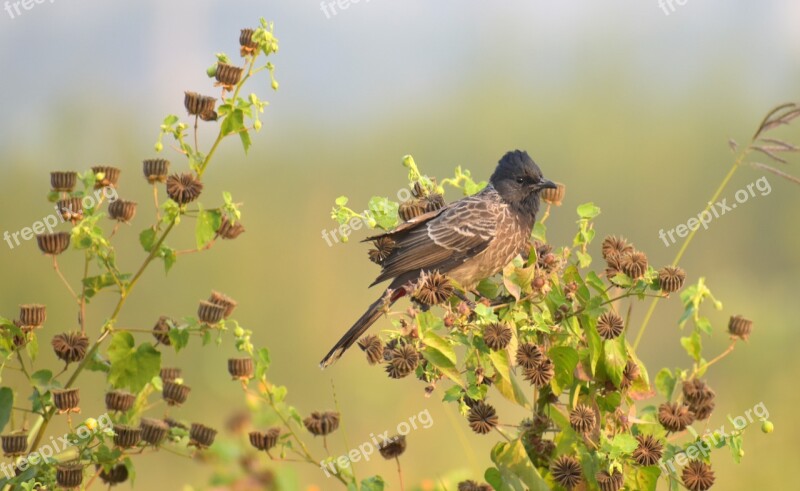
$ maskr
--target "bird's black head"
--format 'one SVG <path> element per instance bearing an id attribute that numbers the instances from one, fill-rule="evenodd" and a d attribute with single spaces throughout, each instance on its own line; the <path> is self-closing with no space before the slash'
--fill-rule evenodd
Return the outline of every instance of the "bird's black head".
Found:
<path id="1" fill-rule="evenodd" d="M 557 187 L 554 183 L 544 178 L 540 169 L 525 151 L 515 150 L 507 153 L 502 157 L 490 179 L 492 185 L 506 202 L 519 212 L 529 216 L 533 219 L 538 209 L 539 203 L 539 193 L 544 189 Z"/>

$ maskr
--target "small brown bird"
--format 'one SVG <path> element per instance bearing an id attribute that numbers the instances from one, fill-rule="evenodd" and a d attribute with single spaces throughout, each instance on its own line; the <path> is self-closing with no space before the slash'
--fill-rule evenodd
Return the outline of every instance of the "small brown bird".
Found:
<path id="1" fill-rule="evenodd" d="M 386 308 L 403 296 L 413 293 L 415 284 L 421 275 L 436 272 L 446 275 L 466 290 L 471 290 L 482 280 L 499 272 L 516 256 L 528 250 L 530 237 L 539 205 L 539 193 L 544 189 L 556 187 L 554 183 L 544 178 L 539 168 L 526 152 L 517 150 L 506 153 L 499 162 L 486 187 L 480 192 L 414 218 L 385 234 L 364 239 L 370 241 L 388 238 L 395 243 L 382 262 L 382 272 L 371 286 L 390 279 L 394 279 L 378 300 L 371 305 L 322 360 L 320 366 L 324 368 L 334 363 L 381 315 Z"/>

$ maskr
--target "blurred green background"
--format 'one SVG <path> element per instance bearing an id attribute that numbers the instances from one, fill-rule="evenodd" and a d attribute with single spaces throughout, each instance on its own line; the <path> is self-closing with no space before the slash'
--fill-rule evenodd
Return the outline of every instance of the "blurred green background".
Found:
<path id="1" fill-rule="evenodd" d="M 135 269 L 143 257 L 136 235 L 151 222 L 150 190 L 141 175 L 141 159 L 150 157 L 161 119 L 168 113 L 183 114 L 183 90 L 216 93 L 204 72 L 220 50 L 236 56 L 239 28 L 254 26 L 260 15 L 274 21 L 282 50 L 273 60 L 281 90 L 271 93 L 266 77 L 255 90 L 272 101 L 249 157 L 234 140 L 225 144 L 206 175 L 205 203 L 214 204 L 224 189 L 242 202 L 247 232 L 236 241 L 218 244 L 208 254 L 184 256 L 166 278 L 158 264 L 144 276 L 120 320 L 120 325 L 150 328 L 159 315 L 190 316 L 213 287 L 239 300 L 239 322 L 255 331 L 254 342 L 272 349 L 272 380 L 289 386 L 289 400 L 303 412 L 333 408 L 331 382 L 335 382 L 348 442 L 354 446 L 428 408 L 434 420 L 432 428 L 411 433 L 404 461 L 406 483 L 434 482 L 454 470 L 478 480 L 489 463 L 490 439 L 471 434 L 452 406 L 440 404 L 441 390 L 428 399 L 417 380 L 390 381 L 355 350 L 325 373 L 316 368 L 321 357 L 379 292 L 365 288 L 378 272 L 357 240 L 328 247 L 320 232 L 335 226 L 328 216 L 335 197 L 346 193 L 357 210 L 373 195 L 394 195 L 406 180 L 400 157 L 411 153 L 425 173 L 444 178 L 459 164 L 486 180 L 500 156 L 510 148 L 528 149 L 549 178 L 567 184 L 567 200 L 548 220 L 551 243 L 571 244 L 578 204 L 592 200 L 604 210 L 597 223 L 599 237 L 611 232 L 629 237 L 657 266 L 669 264 L 678 246 L 665 247 L 657 232 L 683 223 L 702 209 L 732 162 L 728 137 L 745 142 L 768 108 L 800 97 L 800 4 L 793 0 L 689 2 L 666 15 L 655 0 L 643 2 L 509 2 L 364 0 L 328 18 L 317 1 L 229 2 L 192 1 L 88 2 L 42 3 L 14 18 L 0 11 L 0 63 L 3 67 L 0 128 L 1 229 L 14 232 L 50 213 L 47 195 L 50 170 L 81 170 L 103 162 L 123 168 L 119 195 L 140 202 L 137 220 L 117 233 L 122 268 Z M 771 435 L 748 431 L 743 464 L 736 466 L 725 449 L 714 456 L 718 490 L 779 489 L 787 487 L 785 464 L 799 457 L 794 378 L 800 367 L 794 351 L 800 341 L 796 281 L 800 260 L 800 236 L 795 229 L 800 195 L 795 186 L 769 174 L 772 194 L 752 199 L 698 234 L 683 263 L 691 282 L 702 276 L 726 308 L 709 314 L 717 331 L 704 345 L 710 357 L 728 346 L 724 327 L 730 314 L 742 314 L 756 321 L 752 340 L 712 370 L 707 378 L 719 395 L 713 428 L 763 401 L 777 430 Z M 48 262 L 31 241 L 12 250 L 0 244 L 0 315 L 14 318 L 19 303 L 41 302 L 49 307 L 40 356 L 45 366 L 58 367 L 47 343 L 51 335 L 76 328 L 75 311 Z M 183 366 L 193 395 L 175 415 L 222 429 L 228 414 L 245 406 L 238 385 L 229 381 L 224 361 L 235 352 L 229 344 L 201 350 L 196 343 L 178 356 L 165 350 L 164 364 Z M 660 305 L 639 354 L 654 375 L 658 368 L 690 365 L 678 341 L 679 300 L 674 298 Z M 208 468 L 163 452 L 140 459 L 136 484 L 139 489 L 182 489 L 183 484 L 203 485 Z M 104 380 L 88 373 L 82 382 L 83 416 L 101 415 Z M 316 468 L 293 464 L 299 488 L 336 489 Z M 375 459 L 357 467 L 359 477 L 380 473 L 398 490 L 394 463 Z M 113 295 L 104 293 L 91 304 L 89 324 L 97 327 L 113 308 Z M 743 167 L 724 197 L 765 174 Z M 194 239 L 187 227 L 168 241 L 175 248 L 191 248 Z M 60 259 L 66 273 L 76 277 L 81 258 L 75 252 Z M 27 392 L 7 370 L 2 383 Z M 348 449 L 337 434 L 331 441 L 337 455 Z M 175 171 L 183 165 L 177 155 L 166 150 Z M 205 124 L 205 149 L 217 128 Z M 797 126 L 783 135 L 798 142 Z"/>

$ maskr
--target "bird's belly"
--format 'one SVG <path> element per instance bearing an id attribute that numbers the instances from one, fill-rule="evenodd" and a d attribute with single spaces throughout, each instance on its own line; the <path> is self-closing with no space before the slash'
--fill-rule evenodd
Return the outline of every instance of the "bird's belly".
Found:
<path id="1" fill-rule="evenodd" d="M 482 280 L 498 273 L 520 253 L 522 246 L 515 241 L 509 241 L 503 244 L 492 244 L 485 250 L 481 253 L 469 259 L 446 274 L 454 280 L 466 289 L 472 289 Z"/>

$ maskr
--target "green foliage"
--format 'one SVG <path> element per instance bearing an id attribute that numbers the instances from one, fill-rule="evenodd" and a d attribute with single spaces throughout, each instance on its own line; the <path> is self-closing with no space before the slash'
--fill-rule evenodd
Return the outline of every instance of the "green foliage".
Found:
<path id="1" fill-rule="evenodd" d="M 161 363 L 161 354 L 149 343 L 143 343 L 137 346 L 132 335 L 127 332 L 120 332 L 113 335 L 108 351 L 108 358 L 111 364 L 111 368 L 108 378 L 110 383 L 117 388 L 127 388 L 134 392 L 139 392 L 155 377 L 159 374 Z"/>

